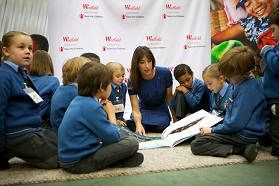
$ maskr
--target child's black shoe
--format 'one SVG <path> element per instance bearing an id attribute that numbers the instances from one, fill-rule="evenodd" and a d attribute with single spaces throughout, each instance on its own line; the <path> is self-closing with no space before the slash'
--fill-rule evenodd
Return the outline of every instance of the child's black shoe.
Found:
<path id="1" fill-rule="evenodd" d="M 247 161 L 253 161 L 255 160 L 258 153 L 258 148 L 257 150 L 256 144 L 250 144 L 248 145 L 238 146 L 233 148 L 233 154 L 240 155 L 246 158 Z"/>
<path id="2" fill-rule="evenodd" d="M 143 154 L 139 153 L 136 153 L 136 154 L 130 157 L 119 161 L 115 163 L 108 167 L 134 167 L 138 166 L 143 162 L 144 158 Z"/>
<path id="3" fill-rule="evenodd" d="M 0 170 L 4 170 L 10 168 L 10 166 L 8 160 L 10 159 L 10 155 L 9 155 L 7 150 L 6 148 L 2 148 L 1 150 L 0 148 Z"/>

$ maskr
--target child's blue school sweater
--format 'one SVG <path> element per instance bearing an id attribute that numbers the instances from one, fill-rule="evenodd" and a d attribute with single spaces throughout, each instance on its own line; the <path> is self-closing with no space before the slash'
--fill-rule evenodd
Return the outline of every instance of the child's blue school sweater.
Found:
<path id="1" fill-rule="evenodd" d="M 219 124 L 212 128 L 212 132 L 217 133 L 226 134 L 233 133 L 237 133 L 240 139 L 249 142 L 257 142 L 260 136 L 264 135 L 266 130 L 266 124 L 264 110 L 266 103 L 262 90 L 254 78 L 248 77 L 248 78 L 233 86 L 232 93 L 232 97 L 229 102 L 227 108 L 225 117 L 223 123 Z"/>
<path id="2" fill-rule="evenodd" d="M 77 84 L 75 83 L 71 83 L 73 84 L 62 85 L 56 89 L 56 90 L 53 96 L 52 97 L 51 107 L 50 122 L 52 127 L 52 131 L 56 133 L 57 134 L 58 133 L 58 129 L 62 121 L 64 115 L 68 107 L 73 99 L 77 96 L 78 96 L 78 91 Z"/>
<path id="3" fill-rule="evenodd" d="M 58 130 L 58 156 L 62 167 L 67 168 L 75 166 L 78 161 L 84 157 L 94 153 L 95 152 L 100 149 L 102 145 L 106 145 L 119 142 L 120 140 L 120 133 L 107 118 L 107 115 L 102 105 L 95 98 L 80 96 L 76 96 L 69 106 L 64 116 L 61 124 Z"/>
<path id="4" fill-rule="evenodd" d="M 263 52 L 263 57 L 266 64 L 266 67 L 264 71 L 264 75 L 263 88 L 264 94 L 268 102 L 268 105 L 277 104 L 279 103 L 279 86 L 278 88 L 279 82 L 279 43 L 277 43 L 277 45 L 273 48 L 272 46 L 264 48 Z"/>
<path id="5" fill-rule="evenodd" d="M 42 121 L 39 112 L 39 104 L 36 104 L 23 89 L 24 89 L 24 80 L 18 72 L 18 66 L 13 63 L 5 61 L 0 68 L 0 130 L 0 150 L 5 144 L 4 138 L 11 138 L 19 136 L 31 132 L 41 130 L 40 125 Z"/>

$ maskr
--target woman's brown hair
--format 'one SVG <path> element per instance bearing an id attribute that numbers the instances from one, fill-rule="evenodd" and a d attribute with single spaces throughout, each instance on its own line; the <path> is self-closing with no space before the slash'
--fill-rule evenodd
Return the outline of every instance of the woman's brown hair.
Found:
<path id="1" fill-rule="evenodd" d="M 132 57 L 131 63 L 130 80 L 131 84 L 130 88 L 133 89 L 138 89 L 141 87 L 142 81 L 141 74 L 139 70 L 138 65 L 140 61 L 144 55 L 150 60 L 152 61 L 152 68 L 153 70 L 156 65 L 156 63 L 155 58 L 153 54 L 149 48 L 145 46 L 138 46 L 135 50 Z"/>

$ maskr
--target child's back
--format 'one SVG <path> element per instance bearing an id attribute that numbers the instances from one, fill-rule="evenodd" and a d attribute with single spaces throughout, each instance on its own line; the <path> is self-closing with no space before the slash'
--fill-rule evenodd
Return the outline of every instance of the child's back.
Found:
<path id="1" fill-rule="evenodd" d="M 50 127 L 49 121 L 52 97 L 55 91 L 60 85 L 60 83 L 57 77 L 53 76 L 54 74 L 54 70 L 51 57 L 50 56 L 46 51 L 41 50 L 37 50 L 34 54 L 32 61 L 29 68 L 29 72 L 31 80 L 33 81 L 39 93 L 43 100 L 40 104 L 40 114 L 42 118 L 45 125 L 47 125 L 43 127 Z"/>
<path id="2" fill-rule="evenodd" d="M 78 92 L 79 96 L 75 97 L 69 106 L 64 116 L 61 124 L 58 130 L 58 153 L 61 165 L 66 171 L 73 173 L 87 173 L 110 167 L 132 167 L 140 165 L 143 160 L 143 155 L 137 152 L 139 145 L 136 139 L 131 136 L 121 137 L 119 131 L 114 125 L 116 121 L 113 104 L 107 99 L 110 94 L 111 90 L 112 75 L 111 70 L 101 63 L 91 62 L 87 62 L 81 69 L 78 75 L 77 84 L 78 82 Z"/>
<path id="3" fill-rule="evenodd" d="M 58 133 L 58 129 L 62 121 L 64 115 L 67 109 L 71 102 L 78 94 L 77 75 L 79 71 L 85 63 L 89 62 L 90 60 L 86 58 L 82 57 L 75 57 L 66 61 L 62 68 L 62 78 L 63 85 L 57 88 L 52 98 L 51 112 L 50 117 L 50 122 L 52 127 L 52 131 L 56 133 Z"/>

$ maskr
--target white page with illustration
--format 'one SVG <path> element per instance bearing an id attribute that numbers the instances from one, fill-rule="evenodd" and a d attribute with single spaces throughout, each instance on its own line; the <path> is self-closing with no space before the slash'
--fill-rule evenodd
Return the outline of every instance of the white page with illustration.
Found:
<path id="1" fill-rule="evenodd" d="M 204 110 L 200 110 L 172 124 L 164 130 L 161 136 L 162 140 L 154 140 L 150 141 L 142 142 L 139 143 L 139 149 L 159 148 L 160 147 L 173 147 L 178 144 L 182 142 L 199 133 L 200 133 L 200 128 L 203 127 L 210 127 L 214 125 L 222 120 L 222 118 L 209 113 L 208 112 Z"/>

